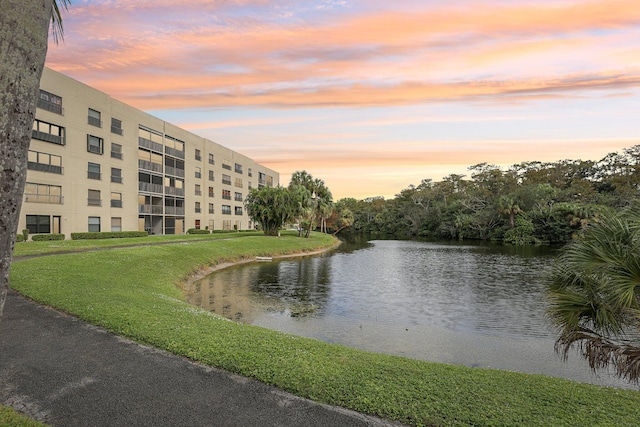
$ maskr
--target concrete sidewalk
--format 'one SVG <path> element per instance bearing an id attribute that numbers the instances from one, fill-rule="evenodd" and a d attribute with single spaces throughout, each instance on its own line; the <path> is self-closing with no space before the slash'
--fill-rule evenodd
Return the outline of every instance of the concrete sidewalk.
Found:
<path id="1" fill-rule="evenodd" d="M 343 409 L 320 404 L 296 397 L 263 383 L 197 364 L 183 358 L 121 338 L 77 319 L 34 303 L 10 290 L 0 328 L 0 402 L 51 426 L 336 426 L 396 426 L 400 425 Z"/>

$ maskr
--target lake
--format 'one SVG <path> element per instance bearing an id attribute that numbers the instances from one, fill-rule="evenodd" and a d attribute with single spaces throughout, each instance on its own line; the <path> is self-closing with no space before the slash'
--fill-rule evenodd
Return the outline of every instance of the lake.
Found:
<path id="1" fill-rule="evenodd" d="M 477 367 L 488 367 L 530 373 L 537 373 L 596 384 L 637 389 L 606 373 L 593 374 L 578 353 L 571 353 L 567 364 L 554 351 L 554 334 L 545 320 L 546 301 L 544 280 L 552 265 L 554 250 L 547 247 L 520 247 L 452 242 L 430 242 L 406 240 L 379 240 L 353 239 L 327 255 L 246 264 L 219 271 L 197 282 L 193 293 L 187 296 L 188 301 L 231 319 L 293 334 L 376 352 L 399 355 L 422 360 Z"/>

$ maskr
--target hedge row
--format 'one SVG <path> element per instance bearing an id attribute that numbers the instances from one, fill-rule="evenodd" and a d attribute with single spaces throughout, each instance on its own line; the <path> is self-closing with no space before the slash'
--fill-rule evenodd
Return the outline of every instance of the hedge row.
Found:
<path id="1" fill-rule="evenodd" d="M 35 234 L 31 237 L 33 241 L 48 241 L 61 240 L 65 240 L 65 235 L 63 234 Z"/>
<path id="2" fill-rule="evenodd" d="M 146 231 L 122 231 L 120 232 L 85 232 L 71 233 L 72 240 L 86 240 L 101 239 L 120 238 L 143 237 L 149 236 Z"/>
<path id="3" fill-rule="evenodd" d="M 210 234 L 210 231 L 207 229 L 198 229 L 192 228 L 187 230 L 187 234 Z"/>

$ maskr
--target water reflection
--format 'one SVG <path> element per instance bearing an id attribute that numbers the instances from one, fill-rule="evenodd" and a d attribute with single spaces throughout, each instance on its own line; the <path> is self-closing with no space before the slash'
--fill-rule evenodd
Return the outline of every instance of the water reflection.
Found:
<path id="1" fill-rule="evenodd" d="M 385 240 L 348 242 L 329 255 L 238 266 L 215 273 L 197 282 L 197 291 L 187 297 L 189 301 L 232 319 L 304 336 L 378 352 L 402 355 L 418 359 L 473 366 L 482 366 L 533 373 L 539 373 L 606 385 L 628 386 L 609 375 L 594 376 L 583 361 L 574 355 L 566 365 L 553 351 L 554 336 L 545 322 L 545 290 L 543 279 L 551 267 L 553 251 L 548 248 L 519 248 L 491 245 Z"/>

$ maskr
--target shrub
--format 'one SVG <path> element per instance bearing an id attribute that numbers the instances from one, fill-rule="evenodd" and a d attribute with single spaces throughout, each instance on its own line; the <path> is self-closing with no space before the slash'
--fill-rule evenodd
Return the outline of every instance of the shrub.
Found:
<path id="1" fill-rule="evenodd" d="M 207 229 L 198 229 L 192 228 L 187 230 L 187 234 L 210 234 L 210 231 Z"/>
<path id="2" fill-rule="evenodd" d="M 25 241 L 24 236 L 23 234 L 17 234 L 16 237 L 16 242 L 23 242 Z"/>
<path id="3" fill-rule="evenodd" d="M 145 231 L 123 231 L 119 232 L 83 232 L 71 233 L 72 240 L 88 240 L 99 239 L 122 238 L 145 237 L 149 234 Z"/>
<path id="4" fill-rule="evenodd" d="M 26 241 L 28 240 L 29 230 L 27 229 L 23 229 L 22 232 L 23 240 Z"/>
<path id="5" fill-rule="evenodd" d="M 66 239 L 64 234 L 36 234 L 32 236 L 32 240 L 35 241 L 47 241 L 62 240 Z"/>

